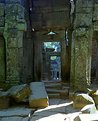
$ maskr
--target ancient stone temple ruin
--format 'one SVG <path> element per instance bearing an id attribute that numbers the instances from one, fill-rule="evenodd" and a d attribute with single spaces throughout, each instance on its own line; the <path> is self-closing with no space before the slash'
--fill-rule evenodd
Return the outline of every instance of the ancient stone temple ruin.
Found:
<path id="1" fill-rule="evenodd" d="M 2 87 L 3 83 L 5 85 L 24 83 L 29 83 L 29 82 L 45 80 L 60 80 L 66 83 L 69 83 L 72 90 L 85 91 L 87 87 L 92 83 L 97 83 L 98 76 L 97 61 L 97 34 L 98 4 L 97 0 L 73 0 L 69 1 L 69 0 L 58 1 L 52 0 L 48 1 L 44 0 L 45 1 L 37 0 L 39 1 L 31 0 L 27 0 L 29 1 L 23 0 L 24 1 L 18 0 L 1 0 L 0 3 L 0 83 Z"/>
<path id="2" fill-rule="evenodd" d="M 14 86 L 18 86 L 24 84 L 29 85 L 34 82 L 42 82 L 49 85 L 58 85 L 58 83 L 65 87 L 61 88 L 67 90 L 65 94 L 60 93 L 60 97 L 66 97 L 66 93 L 68 98 L 72 98 L 73 94 L 79 92 L 88 93 L 88 88 L 92 89 L 96 87 L 98 89 L 98 0 L 0 0 L 0 90 L 7 90 Z M 27 95 L 30 91 L 29 89 L 24 91 Z M 59 89 L 57 87 L 56 91 L 57 93 Z M 51 90 L 47 89 L 45 90 L 48 92 Z M 52 95 L 53 97 L 58 95 Z"/>

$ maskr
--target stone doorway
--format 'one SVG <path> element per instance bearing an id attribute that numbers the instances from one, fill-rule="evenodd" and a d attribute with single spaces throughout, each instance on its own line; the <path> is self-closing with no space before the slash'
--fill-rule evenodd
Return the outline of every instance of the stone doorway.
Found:
<path id="1" fill-rule="evenodd" d="M 42 67 L 42 80 L 51 80 L 56 81 L 57 80 L 61 80 L 61 59 L 60 55 L 61 49 L 61 43 L 57 41 L 58 42 L 43 42 L 42 59 L 43 62 Z"/>

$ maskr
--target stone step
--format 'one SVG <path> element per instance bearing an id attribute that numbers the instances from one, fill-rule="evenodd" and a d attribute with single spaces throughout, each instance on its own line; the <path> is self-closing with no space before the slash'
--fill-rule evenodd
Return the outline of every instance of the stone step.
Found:
<path id="1" fill-rule="evenodd" d="M 51 98 L 56 99 L 54 98 L 60 99 L 60 94 L 58 93 L 54 93 L 56 94 L 48 94 L 48 96 L 51 100 Z"/>
<path id="2" fill-rule="evenodd" d="M 64 90 L 51 89 L 46 89 L 47 93 L 68 93 L 68 89 Z"/>
<path id="3" fill-rule="evenodd" d="M 45 84 L 45 87 L 46 89 L 49 88 L 61 89 L 62 87 L 63 86 L 59 83 L 52 83 L 54 84 L 51 83 L 49 84 Z"/>
<path id="4" fill-rule="evenodd" d="M 68 86 L 62 86 L 63 91 L 64 89 L 68 89 L 68 91 L 70 87 Z"/>
<path id="5" fill-rule="evenodd" d="M 56 98 L 53 96 L 56 95 L 60 95 L 58 96 L 62 99 L 67 99 L 69 96 L 69 92 L 66 88 L 66 90 L 60 90 L 52 89 L 48 89 L 46 90 L 48 95 L 54 95 L 50 97 Z"/>
<path id="6" fill-rule="evenodd" d="M 47 81 L 43 80 L 43 81 L 46 85 L 47 84 L 53 83 L 51 84 L 56 83 L 60 83 L 62 82 L 58 80 L 54 81 L 53 80 Z"/>
<path id="7" fill-rule="evenodd" d="M 69 84 L 68 83 L 64 83 L 60 81 L 44 81 L 45 86 L 47 93 L 50 98 L 58 98 L 65 99 L 69 97 Z"/>

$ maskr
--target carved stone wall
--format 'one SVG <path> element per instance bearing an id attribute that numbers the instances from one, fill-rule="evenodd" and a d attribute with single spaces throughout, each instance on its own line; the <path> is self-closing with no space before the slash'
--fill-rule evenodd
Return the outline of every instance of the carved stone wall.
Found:
<path id="1" fill-rule="evenodd" d="M 2 70 L 6 68 L 5 72 L 6 74 L 5 80 L 9 82 L 15 83 L 13 82 L 19 82 L 21 79 L 22 64 L 23 56 L 23 34 L 26 29 L 25 13 L 25 9 L 24 8 L 21 4 L 21 0 L 2 0 L 0 4 L 0 32 L 2 36 L 3 34 L 5 41 L 5 46 L 4 44 L 2 45 L 5 51 L 5 61 L 4 61 L 6 66 L 5 67 L 4 66 Z M 1 82 L 1 78 L 0 80 Z"/>

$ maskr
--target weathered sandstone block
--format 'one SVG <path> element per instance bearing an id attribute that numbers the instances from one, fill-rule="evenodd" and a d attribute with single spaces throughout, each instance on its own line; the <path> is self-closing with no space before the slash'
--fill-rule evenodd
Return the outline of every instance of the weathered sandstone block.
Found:
<path id="1" fill-rule="evenodd" d="M 9 89 L 9 93 L 12 98 L 17 102 L 21 102 L 22 101 L 30 95 L 31 91 L 28 85 L 24 84 L 23 85 L 13 86 L 13 87 Z"/>
<path id="2" fill-rule="evenodd" d="M 81 109 L 85 106 L 89 104 L 94 104 L 94 100 L 91 98 L 93 97 L 91 97 L 87 94 L 77 94 L 74 101 L 73 106 L 74 108 Z"/>
<path id="3" fill-rule="evenodd" d="M 1 92 L 0 90 L 0 109 L 4 109 L 8 108 L 10 104 L 10 100 L 7 92 Z"/>
<path id="4" fill-rule="evenodd" d="M 36 108 L 34 107 L 38 108 L 47 107 L 48 105 L 48 96 L 45 89 L 44 84 L 45 83 L 39 82 L 33 82 L 30 84 L 30 88 L 32 91 L 32 93 L 29 98 L 29 106 L 33 108 Z"/>

